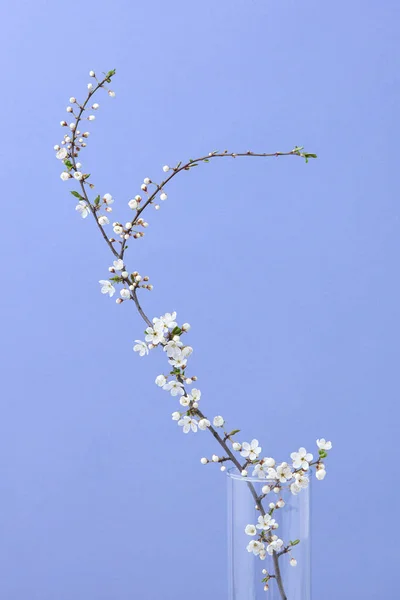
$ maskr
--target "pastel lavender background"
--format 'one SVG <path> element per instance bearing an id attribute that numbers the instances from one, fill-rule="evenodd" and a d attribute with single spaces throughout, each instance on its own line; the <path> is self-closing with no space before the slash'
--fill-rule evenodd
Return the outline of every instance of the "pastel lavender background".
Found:
<path id="1" fill-rule="evenodd" d="M 83 161 L 101 193 L 110 192 L 117 198 L 115 215 L 126 221 L 128 199 L 137 193 L 143 177 L 162 178 L 161 166 L 215 149 L 276 151 L 302 144 L 321 157 L 307 166 L 300 159 L 218 161 L 176 179 L 160 212 L 152 212 L 146 239 L 131 245 L 129 266 L 153 277 L 154 293 L 143 293 L 143 303 L 150 316 L 177 309 L 180 320 L 192 323 L 193 366 L 203 393 L 202 406 L 209 415 L 223 414 L 231 427 L 242 426 L 241 440 L 258 437 L 265 451 L 282 459 L 301 445 L 313 448 L 317 436 L 332 438 L 335 445 L 325 483 L 314 485 L 314 599 L 392 598 L 398 586 L 397 466 L 391 464 L 398 452 L 399 260 L 398 111 L 400 91 L 398 27 L 400 8 L 398 2 L 339 1 L 335 3 L 253 0 L 222 0 L 197 3 L 155 1 L 69 4 L 39 0 L 2 8 L 2 178 L 3 326 L 0 499 L 0 597 L 5 600 L 176 600 L 226 597 L 225 478 L 217 468 L 200 466 L 199 457 L 217 450 L 206 433 L 185 436 L 169 418 L 177 403 L 153 384 L 165 363 L 159 353 L 142 360 L 132 352 L 132 340 L 142 336 L 143 325 L 130 304 L 121 307 L 99 293 L 98 279 L 106 277 L 111 257 L 90 222 L 76 216 L 69 184 L 62 183 L 52 148 L 62 135 L 58 125 L 70 95 L 83 96 L 89 70 L 118 69 L 115 100 L 104 96 Z"/>

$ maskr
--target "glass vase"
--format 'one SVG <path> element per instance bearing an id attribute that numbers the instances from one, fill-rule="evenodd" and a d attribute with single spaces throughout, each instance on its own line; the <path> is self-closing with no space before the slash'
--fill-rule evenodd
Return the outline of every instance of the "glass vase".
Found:
<path id="1" fill-rule="evenodd" d="M 311 558 L 310 535 L 310 485 L 294 496 L 290 490 L 290 481 L 282 484 L 277 493 L 272 490 L 260 501 L 259 497 L 263 495 L 262 488 L 269 484 L 272 488 L 274 483 L 254 477 L 243 477 L 233 468 L 228 473 L 228 538 L 229 600 L 311 600 Z M 249 542 L 258 540 L 261 532 L 258 528 L 256 535 L 250 536 L 245 531 L 247 525 L 257 525 L 259 517 L 270 512 L 273 504 L 282 503 L 281 499 L 285 503 L 283 507 L 274 509 L 271 515 L 278 525 L 278 529 L 270 529 L 264 535 L 264 551 L 257 555 L 247 549 Z M 283 545 L 270 555 L 267 551 L 268 541 L 273 534 L 283 541 Z M 286 547 L 291 550 L 285 552 Z"/>

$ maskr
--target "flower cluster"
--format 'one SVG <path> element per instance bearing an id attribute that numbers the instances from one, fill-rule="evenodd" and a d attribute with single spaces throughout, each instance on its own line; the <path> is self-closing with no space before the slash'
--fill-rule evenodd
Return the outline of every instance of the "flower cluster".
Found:
<path id="1" fill-rule="evenodd" d="M 283 152 L 257 154 L 252 152 L 234 153 L 213 151 L 198 159 L 190 159 L 186 164 L 178 163 L 174 168 L 164 164 L 162 170 L 166 178 L 158 184 L 146 176 L 140 186 L 140 193 L 133 196 L 127 203 L 131 216 L 126 220 L 110 220 L 114 207 L 114 199 L 110 192 L 90 198 L 94 185 L 80 162 L 82 150 L 86 147 L 90 132 L 82 125 L 83 121 L 93 122 L 100 105 L 92 100 L 94 95 L 99 89 L 105 89 L 111 98 L 116 95 L 108 86 L 115 74 L 114 70 L 106 72 L 99 80 L 93 70 L 88 73 L 93 82 L 87 84 L 87 98 L 81 103 L 74 97 L 70 98 L 66 111 L 71 122 L 61 121 L 61 127 L 68 129 L 61 142 L 54 147 L 56 158 L 63 163 L 64 169 L 60 176 L 63 181 L 71 180 L 77 183 L 79 190 L 70 192 L 78 201 L 75 210 L 84 219 L 91 215 L 113 255 L 113 263 L 109 268 L 110 278 L 99 280 L 101 293 L 113 297 L 120 290 L 116 302 L 120 304 L 132 300 L 146 323 L 143 340 L 136 339 L 132 349 L 141 357 L 148 355 L 150 351 L 159 348 L 164 352 L 168 367 L 165 373 L 157 375 L 155 384 L 179 403 L 179 410 L 172 411 L 172 419 L 185 434 L 209 430 L 221 448 L 221 454 L 212 454 L 210 458 L 202 457 L 201 464 L 217 463 L 224 472 L 227 462 L 246 478 L 250 474 L 262 482 L 262 493 L 257 498 L 257 509 L 260 515 L 256 524 L 248 524 L 245 528 L 245 533 L 254 538 L 247 545 L 247 551 L 263 560 L 269 555 L 277 559 L 284 554 L 289 554 L 298 541 L 286 543 L 274 533 L 279 525 L 273 516 L 276 511 L 284 508 L 285 502 L 281 497 L 275 502 L 270 502 L 267 510 L 264 506 L 266 496 L 271 493 L 280 494 L 284 487 L 296 496 L 309 485 L 310 472 L 314 469 L 317 480 L 322 480 L 326 477 L 325 459 L 333 444 L 322 438 L 317 440 L 318 454 L 316 458 L 302 447 L 296 452 L 291 453 L 289 462 L 277 463 L 274 458 L 262 455 L 262 449 L 257 439 L 240 442 L 235 437 L 241 430 L 227 430 L 225 419 L 220 414 L 208 419 L 200 407 L 203 403 L 201 391 L 197 386 L 197 376 L 188 373 L 188 363 L 194 349 L 184 341 L 191 327 L 187 322 L 179 326 L 176 311 L 149 320 L 139 303 L 138 294 L 139 289 L 153 289 L 148 276 L 143 276 L 137 271 L 129 271 L 124 260 L 128 240 L 142 238 L 149 224 L 142 215 L 147 206 L 153 206 L 157 211 L 167 198 L 166 186 L 173 177 L 215 157 L 227 157 L 254 156 L 265 157 L 289 155 L 301 156 L 307 161 L 317 155 L 305 153 L 302 147 L 297 146 L 290 152 Z M 263 569 L 264 590 L 268 590 L 270 578 L 280 578 L 278 569 L 274 574 Z M 298 563 L 292 556 L 289 561 L 293 567 Z M 279 590 L 284 584 L 279 580 Z M 106 233 L 107 226 L 112 232 Z"/>

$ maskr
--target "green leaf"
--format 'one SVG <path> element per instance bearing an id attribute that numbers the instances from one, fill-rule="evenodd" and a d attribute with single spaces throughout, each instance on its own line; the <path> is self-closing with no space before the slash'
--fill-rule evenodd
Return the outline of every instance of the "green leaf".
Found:
<path id="1" fill-rule="evenodd" d="M 123 281 L 122 277 L 118 276 L 113 276 L 115 277 L 110 277 L 110 281 L 113 281 L 118 283 L 119 282 Z"/>
<path id="2" fill-rule="evenodd" d="M 95 198 L 94 202 L 95 206 L 98 206 L 100 203 L 100 195 L 99 195 Z"/>
<path id="3" fill-rule="evenodd" d="M 235 429 L 233 430 L 229 433 L 228 437 L 230 437 L 240 432 L 240 430 L 239 429 Z"/>
<path id="4" fill-rule="evenodd" d="M 177 326 L 171 331 L 172 335 L 180 335 L 182 333 L 182 329 L 178 326 Z"/>
<path id="5" fill-rule="evenodd" d="M 116 71 L 116 69 L 113 69 L 113 70 L 108 71 L 106 75 L 108 77 L 113 77 L 111 76 L 115 75 Z"/>
<path id="6" fill-rule="evenodd" d="M 322 449 L 321 450 L 320 448 L 319 453 L 320 458 L 326 458 L 328 455 L 326 451 Z"/>
<path id="7" fill-rule="evenodd" d="M 71 191 L 71 194 L 75 197 L 81 200 L 85 200 L 84 199 L 77 191 Z"/>
<path id="8" fill-rule="evenodd" d="M 289 542 L 291 546 L 295 546 L 299 544 L 301 542 L 299 541 L 301 540 L 297 539 L 293 541 L 291 541 Z"/>
<path id="9" fill-rule="evenodd" d="M 67 170 L 71 170 L 73 168 L 73 164 L 72 163 L 69 159 L 65 159 L 64 161 L 64 165 L 69 169 Z"/>

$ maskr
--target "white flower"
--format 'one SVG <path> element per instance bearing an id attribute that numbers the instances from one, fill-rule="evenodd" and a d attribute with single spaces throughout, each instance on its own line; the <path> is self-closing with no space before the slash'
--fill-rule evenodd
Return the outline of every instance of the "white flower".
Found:
<path id="1" fill-rule="evenodd" d="M 260 478 L 261 479 L 266 479 L 269 474 L 269 468 L 266 463 L 263 461 L 261 462 L 256 464 L 252 474 L 252 476 L 256 476 Z"/>
<path id="2" fill-rule="evenodd" d="M 184 323 L 182 326 L 182 330 L 186 332 L 188 332 L 190 330 L 191 326 L 189 323 Z"/>
<path id="3" fill-rule="evenodd" d="M 178 421 L 178 425 L 183 427 L 183 433 L 187 433 L 191 430 L 194 432 L 198 431 L 197 430 L 197 426 L 198 424 L 196 420 L 188 416 L 184 417 Z"/>
<path id="4" fill-rule="evenodd" d="M 63 172 L 60 174 L 60 178 L 64 181 L 65 181 L 71 178 L 71 175 L 67 172 Z"/>
<path id="5" fill-rule="evenodd" d="M 70 97 L 69 102 L 72 104 L 76 102 L 76 98 L 74 97 Z"/>
<path id="6" fill-rule="evenodd" d="M 305 489 L 307 488 L 309 484 L 309 480 L 308 477 L 301 473 L 296 473 L 295 477 L 297 485 L 301 488 L 299 489 Z"/>
<path id="7" fill-rule="evenodd" d="M 200 463 L 204 465 L 207 464 L 209 462 L 207 458 L 203 457 L 204 458 L 201 458 L 200 462 L 202 462 Z"/>
<path id="8" fill-rule="evenodd" d="M 270 493 L 271 489 L 270 486 L 266 485 L 262 487 L 262 493 L 266 495 L 269 493 Z"/>
<path id="9" fill-rule="evenodd" d="M 179 421 L 181 417 L 181 413 L 177 411 L 176 411 L 172 413 L 172 420 Z"/>
<path id="10" fill-rule="evenodd" d="M 297 566 L 297 560 L 295 558 L 291 558 L 290 561 L 290 565 L 293 567 Z"/>
<path id="11" fill-rule="evenodd" d="M 124 267 L 124 262 L 122 259 L 118 259 L 114 261 L 113 260 L 113 265 L 115 270 L 119 270 L 122 271 Z"/>
<path id="12" fill-rule="evenodd" d="M 170 169 L 171 168 L 167 165 L 165 165 L 164 164 L 163 169 L 164 172 L 168 172 Z"/>
<path id="13" fill-rule="evenodd" d="M 183 385 L 181 382 L 174 380 L 172 381 L 167 383 L 163 386 L 163 390 L 170 391 L 172 396 L 182 395 L 184 394 Z"/>
<path id="14" fill-rule="evenodd" d="M 248 535 L 253 536 L 257 534 L 257 532 L 256 527 L 252 524 L 248 524 L 245 529 L 245 533 Z"/>
<path id="15" fill-rule="evenodd" d="M 92 105 L 92 109 L 97 110 L 99 108 L 99 104 L 98 103 L 95 103 Z"/>
<path id="16" fill-rule="evenodd" d="M 191 400 L 190 396 L 181 396 L 180 400 L 180 404 L 183 406 L 189 406 Z"/>
<path id="17" fill-rule="evenodd" d="M 167 380 L 164 375 L 158 375 L 156 378 L 155 382 L 159 387 L 163 387 L 166 384 Z"/>
<path id="18" fill-rule="evenodd" d="M 216 416 L 215 418 L 214 416 L 213 423 L 214 427 L 223 427 L 225 421 L 224 420 L 222 416 Z"/>
<path id="19" fill-rule="evenodd" d="M 254 555 L 259 555 L 261 551 L 265 549 L 265 545 L 263 543 L 256 540 L 251 540 L 249 544 L 248 544 L 246 548 L 249 552 L 253 552 Z"/>
<path id="20" fill-rule="evenodd" d="M 167 199 L 167 194 L 164 192 L 163 191 L 160 195 L 160 200 L 164 201 L 165 200 Z"/>
<path id="21" fill-rule="evenodd" d="M 242 449 L 240 453 L 242 457 L 249 458 L 249 460 L 253 460 L 257 459 L 258 456 L 261 451 L 261 447 L 258 446 L 258 441 L 257 439 L 253 439 L 251 443 L 243 442 L 242 445 Z"/>
<path id="22" fill-rule="evenodd" d="M 277 479 L 281 482 L 283 483 L 292 478 L 292 472 L 290 468 L 286 462 L 284 462 L 276 468 Z"/>
<path id="23" fill-rule="evenodd" d="M 148 327 L 145 331 L 146 334 L 145 339 L 147 342 L 151 342 L 152 344 L 156 345 L 161 342 L 164 338 L 163 333 L 151 327 Z"/>
<path id="24" fill-rule="evenodd" d="M 171 359 L 168 361 L 171 365 L 177 367 L 175 368 L 181 369 L 185 368 L 187 364 L 187 360 L 182 357 L 178 357 L 174 359 Z"/>
<path id="25" fill-rule="evenodd" d="M 120 290 L 120 296 L 125 300 L 129 299 L 130 297 L 130 293 L 129 289 L 125 288 L 124 288 Z"/>
<path id="26" fill-rule="evenodd" d="M 236 442 L 235 441 L 232 445 L 233 449 L 236 451 L 240 451 L 242 446 L 241 445 L 240 443 Z"/>
<path id="27" fill-rule="evenodd" d="M 143 181 L 144 185 L 149 185 L 151 183 L 151 179 L 147 177 L 143 179 L 145 180 Z"/>
<path id="28" fill-rule="evenodd" d="M 73 176 L 74 176 L 75 179 L 79 181 L 83 179 L 83 176 L 81 172 L 80 171 L 76 171 Z"/>
<path id="29" fill-rule="evenodd" d="M 136 199 L 132 199 L 128 202 L 128 206 L 132 209 L 137 209 L 138 203 Z"/>
<path id="30" fill-rule="evenodd" d="M 194 402 L 199 402 L 201 397 L 201 391 L 195 388 L 194 387 L 191 391 L 191 395 Z"/>
<path id="31" fill-rule="evenodd" d="M 98 223 L 103 226 L 109 224 L 109 220 L 108 217 L 104 216 L 100 216 L 98 219 Z"/>
<path id="32" fill-rule="evenodd" d="M 200 430 L 206 430 L 209 426 L 210 428 L 210 422 L 208 419 L 204 418 L 203 418 L 199 421 L 198 425 Z"/>
<path id="33" fill-rule="evenodd" d="M 332 443 L 329 441 L 327 441 L 323 438 L 319 439 L 318 438 L 316 442 L 318 447 L 318 448 L 322 450 L 331 450 L 332 448 Z"/>
<path id="34" fill-rule="evenodd" d="M 88 118 L 89 121 L 94 121 L 96 117 L 94 116 L 96 115 L 90 115 Z"/>
<path id="35" fill-rule="evenodd" d="M 172 329 L 174 329 L 177 325 L 176 320 L 175 322 L 176 316 L 176 312 L 172 312 L 174 313 L 167 313 L 162 317 L 161 318 L 167 328 Z"/>
<path id="36" fill-rule="evenodd" d="M 56 158 L 60 160 L 64 160 L 68 155 L 68 152 L 66 148 L 61 148 L 56 154 Z"/>
<path id="37" fill-rule="evenodd" d="M 116 95 L 114 91 L 109 90 L 108 93 L 109 96 L 111 97 L 115 97 L 115 95 Z"/>
<path id="38" fill-rule="evenodd" d="M 185 346 L 182 350 L 182 356 L 185 356 L 183 357 L 188 358 L 193 352 L 193 348 L 189 346 Z"/>
<path id="39" fill-rule="evenodd" d="M 71 131 L 74 131 L 76 129 L 76 125 L 73 121 L 72 123 L 70 123 L 69 127 Z"/>
<path id="40" fill-rule="evenodd" d="M 326 471 L 325 468 L 318 468 L 316 472 L 316 478 L 321 481 L 322 480 L 324 479 L 326 475 Z"/>
<path id="41" fill-rule="evenodd" d="M 102 286 L 101 291 L 102 294 L 109 294 L 110 298 L 111 297 L 114 295 L 115 291 L 115 289 L 111 282 L 108 280 L 100 280 L 99 282 L 101 285 Z"/>
<path id="42" fill-rule="evenodd" d="M 181 348 L 183 344 L 179 341 L 170 340 L 164 347 L 164 350 L 169 358 L 178 358 L 181 354 Z"/>
<path id="43" fill-rule="evenodd" d="M 305 448 L 301 447 L 298 452 L 293 452 L 290 456 L 293 461 L 293 465 L 294 469 L 301 468 L 304 470 L 309 470 L 309 464 L 313 459 L 313 455 L 307 452 Z"/>
<path id="44" fill-rule="evenodd" d="M 91 77 L 95 77 L 95 73 L 92 69 L 89 73 L 89 74 Z"/>
<path id="45" fill-rule="evenodd" d="M 77 204 L 75 210 L 78 211 L 82 218 L 86 218 L 90 213 L 90 210 L 86 202 L 81 200 L 78 205 Z"/>
<path id="46" fill-rule="evenodd" d="M 266 515 L 258 517 L 258 523 L 255 528 L 262 530 L 267 531 L 275 524 L 275 520 L 268 514 L 266 514 Z"/>
<path id="47" fill-rule="evenodd" d="M 114 201 L 114 200 L 111 194 L 107 193 L 103 196 L 103 201 L 108 205 L 112 204 Z"/>
<path id="48" fill-rule="evenodd" d="M 115 225 L 113 228 L 114 233 L 118 235 L 122 234 L 123 232 L 123 228 L 119 225 Z"/>
<path id="49" fill-rule="evenodd" d="M 281 539 L 277 539 L 273 541 L 267 546 L 267 550 L 268 554 L 272 555 L 274 551 L 277 552 L 281 549 L 283 545 L 283 541 Z"/>
<path id="50" fill-rule="evenodd" d="M 93 88 L 93 84 L 89 83 L 88 85 L 87 83 L 87 87 L 90 92 Z"/>
<path id="51" fill-rule="evenodd" d="M 134 345 L 133 349 L 135 352 L 139 352 L 139 354 L 141 357 L 148 354 L 149 352 L 147 345 L 146 346 L 145 342 L 139 340 L 135 340 L 136 344 Z"/>

